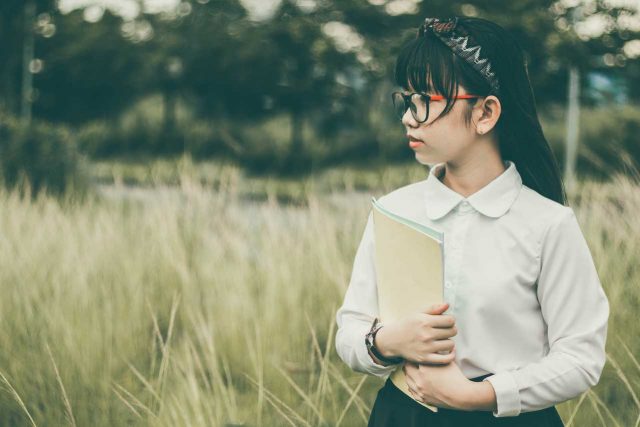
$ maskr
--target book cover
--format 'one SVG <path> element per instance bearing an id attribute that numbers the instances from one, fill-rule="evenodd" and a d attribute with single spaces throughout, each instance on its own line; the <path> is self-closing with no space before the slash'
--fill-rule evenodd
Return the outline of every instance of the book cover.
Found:
<path id="1" fill-rule="evenodd" d="M 444 302 L 443 286 L 444 278 L 444 232 L 396 214 L 388 210 L 372 196 L 375 248 L 375 257 L 379 312 L 379 316 L 382 322 L 397 320 L 413 312 L 423 311 L 431 305 Z M 415 400 L 408 388 L 402 365 L 390 374 L 391 381 L 406 394 Z M 416 401 L 436 413 L 438 408 L 416 400 Z"/>

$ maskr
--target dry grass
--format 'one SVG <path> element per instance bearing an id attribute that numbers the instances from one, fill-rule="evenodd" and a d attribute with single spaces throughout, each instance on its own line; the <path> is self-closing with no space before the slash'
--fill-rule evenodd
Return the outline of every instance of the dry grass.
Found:
<path id="1" fill-rule="evenodd" d="M 379 171 L 332 171 L 299 184 L 248 180 L 234 167 L 210 170 L 214 177 L 204 182 L 189 163 L 180 169 L 175 188 L 158 184 L 138 193 L 119 186 L 87 200 L 62 202 L 44 196 L 30 202 L 13 192 L 0 191 L 0 278 L 3 292 L 0 301 L 0 374 L 4 390 L 0 402 L 0 425 L 65 426 L 225 426 L 238 425 L 347 426 L 364 425 L 381 380 L 349 371 L 334 351 L 335 313 L 346 290 L 355 249 L 363 229 L 371 195 L 380 195 L 392 188 L 422 178 L 422 169 L 394 167 Z M 640 188 L 627 176 L 616 176 L 609 184 L 582 182 L 572 199 L 612 306 L 608 344 L 608 362 L 600 383 L 586 394 L 559 406 L 567 426 L 639 426 L 640 369 L 637 314 L 640 303 L 640 216 Z M 283 189 L 295 203 L 278 203 Z"/>

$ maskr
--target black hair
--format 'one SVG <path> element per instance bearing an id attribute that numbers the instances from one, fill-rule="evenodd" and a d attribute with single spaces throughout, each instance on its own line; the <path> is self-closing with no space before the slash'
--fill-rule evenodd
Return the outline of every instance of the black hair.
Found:
<path id="1" fill-rule="evenodd" d="M 407 90 L 413 89 L 417 92 L 441 94 L 447 97 L 445 108 L 436 120 L 448 114 L 456 100 L 451 98 L 458 94 L 458 85 L 462 85 L 470 93 L 483 96 L 494 95 L 500 100 L 502 110 L 495 127 L 501 157 L 515 163 L 525 185 L 542 195 L 566 206 L 567 198 L 557 161 L 545 137 L 538 118 L 534 97 L 522 48 L 512 34 L 494 22 L 477 17 L 458 17 L 458 25 L 462 25 L 481 47 L 481 57 L 487 58 L 500 83 L 500 95 L 493 93 L 489 82 L 467 62 L 458 56 L 436 36 L 429 31 L 424 35 L 410 41 L 402 47 L 395 64 L 395 80 L 397 85 Z M 468 99 L 464 117 L 465 123 L 469 127 L 472 107 L 477 99 Z"/>

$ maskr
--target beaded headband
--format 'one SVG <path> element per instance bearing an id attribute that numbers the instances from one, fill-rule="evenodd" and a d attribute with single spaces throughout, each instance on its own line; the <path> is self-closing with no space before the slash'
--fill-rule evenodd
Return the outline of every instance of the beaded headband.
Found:
<path id="1" fill-rule="evenodd" d="M 458 17 L 444 19 L 432 18 L 425 18 L 424 22 L 418 30 L 417 37 L 423 36 L 429 31 L 436 36 L 451 49 L 456 54 L 465 60 L 485 78 L 490 84 L 493 92 L 498 94 L 500 90 L 500 86 L 497 77 L 491 68 L 491 64 L 486 57 L 481 59 L 480 55 L 481 47 L 469 33 L 458 22 Z"/>

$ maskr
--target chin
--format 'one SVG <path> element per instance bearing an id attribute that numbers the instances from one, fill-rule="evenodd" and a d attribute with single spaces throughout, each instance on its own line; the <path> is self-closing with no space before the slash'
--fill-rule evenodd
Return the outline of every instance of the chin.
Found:
<path id="1" fill-rule="evenodd" d="M 419 153 L 416 153 L 416 161 L 423 165 L 431 167 L 436 164 L 441 162 L 435 160 L 432 158 L 424 156 Z"/>

